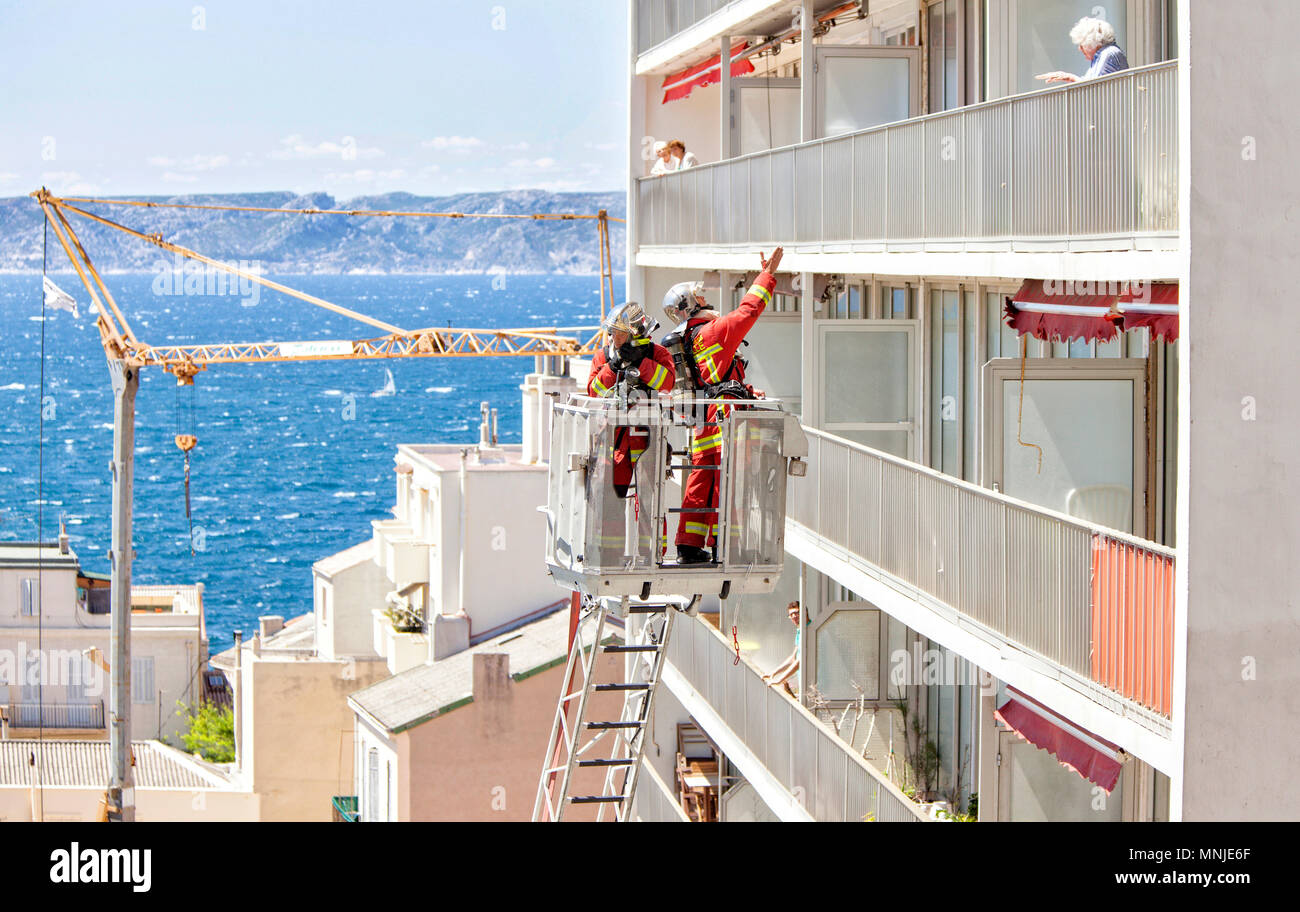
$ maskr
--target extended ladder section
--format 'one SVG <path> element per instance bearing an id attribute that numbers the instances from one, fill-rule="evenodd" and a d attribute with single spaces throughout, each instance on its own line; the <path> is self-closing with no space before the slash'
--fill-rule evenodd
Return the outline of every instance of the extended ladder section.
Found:
<path id="1" fill-rule="evenodd" d="M 557 707 L 533 814 L 533 821 L 561 821 L 567 819 L 576 806 L 596 806 L 595 819 L 621 821 L 630 819 L 653 703 L 665 661 L 667 644 L 675 615 L 694 606 L 694 600 L 681 604 L 635 602 L 626 597 L 603 602 L 584 597 L 566 668 L 564 689 Z M 618 674 L 601 673 L 611 663 L 600 660 L 611 655 L 620 658 Z M 618 618 L 625 625 L 626 637 L 616 637 L 609 619 Z M 622 707 L 616 716 L 612 711 L 615 705 Z"/>

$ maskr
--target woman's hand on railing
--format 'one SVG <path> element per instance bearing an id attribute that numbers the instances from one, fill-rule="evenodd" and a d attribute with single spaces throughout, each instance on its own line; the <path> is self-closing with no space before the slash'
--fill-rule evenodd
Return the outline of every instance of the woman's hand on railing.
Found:
<path id="1" fill-rule="evenodd" d="M 1035 79 L 1045 81 L 1048 83 L 1071 83 L 1078 82 L 1079 78 L 1077 75 L 1063 71 L 1054 71 L 1037 75 L 1036 74 Z"/>

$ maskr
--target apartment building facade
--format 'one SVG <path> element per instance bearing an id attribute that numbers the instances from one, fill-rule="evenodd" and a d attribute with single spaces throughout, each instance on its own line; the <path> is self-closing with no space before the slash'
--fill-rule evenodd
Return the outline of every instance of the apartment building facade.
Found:
<path id="1" fill-rule="evenodd" d="M 1242 350 L 1261 341 L 1219 302 L 1241 283 L 1258 290 L 1250 305 L 1287 324 L 1278 307 L 1286 213 L 1255 213 L 1295 180 L 1278 161 L 1265 168 L 1248 156 L 1258 133 L 1289 136 L 1250 96 L 1265 72 L 1228 81 L 1220 67 L 1233 41 L 1286 33 L 1296 11 L 1275 3 L 1250 21 L 1212 4 L 1154 0 L 877 0 L 868 2 L 629 2 L 629 298 L 656 306 L 671 284 L 702 277 L 717 308 L 734 307 L 758 268 L 757 250 L 786 249 L 778 295 L 750 336 L 751 380 L 798 411 L 811 439 L 808 477 L 790 479 L 786 575 L 778 592 L 678 626 L 648 760 L 664 782 L 673 782 L 672 726 L 698 724 L 722 758 L 716 790 L 737 819 L 919 819 L 935 810 L 986 820 L 1148 820 L 1295 815 L 1241 776 L 1247 769 L 1282 774 L 1292 743 L 1262 752 L 1245 746 L 1285 713 L 1284 682 L 1295 680 L 1295 620 L 1285 593 L 1285 551 L 1296 539 L 1283 507 L 1295 487 L 1265 444 L 1290 442 L 1289 401 L 1258 432 L 1249 390 L 1267 387 Z M 1111 75 L 1051 87 L 1035 76 L 1064 69 L 1081 77 L 1089 64 L 1068 34 L 1083 15 L 1108 20 L 1131 67 Z M 702 165 L 651 178 L 656 141 L 681 139 Z M 1238 541 L 1266 515 L 1273 524 L 1272 564 L 1242 552 Z M 761 680 L 795 648 L 801 665 L 789 696 Z M 1231 501 L 1212 478 L 1227 464 L 1245 497 Z M 1242 129 L 1226 152 L 1216 116 L 1230 113 Z M 1193 392 L 1200 369 L 1233 404 Z M 1252 569 L 1247 583 L 1218 557 L 1223 547 Z M 1193 434 L 1198 408 L 1209 408 L 1218 433 Z M 798 647 L 785 610 L 802 603 Z M 1250 677 L 1261 654 L 1271 657 L 1268 681 Z M 1224 746 L 1214 719 L 1243 740 Z M 1228 592 L 1251 592 L 1248 608 Z"/>
<path id="2" fill-rule="evenodd" d="M 0 698 L 6 734 L 13 738 L 44 736 L 98 740 L 107 738 L 110 647 L 108 577 L 83 570 L 76 554 L 63 539 L 58 543 L 0 542 Z M 133 585 L 131 593 L 131 734 L 136 740 L 167 739 L 175 742 L 186 724 L 177 705 L 196 706 L 202 701 L 202 671 L 208 660 L 202 584 L 192 585 Z"/>

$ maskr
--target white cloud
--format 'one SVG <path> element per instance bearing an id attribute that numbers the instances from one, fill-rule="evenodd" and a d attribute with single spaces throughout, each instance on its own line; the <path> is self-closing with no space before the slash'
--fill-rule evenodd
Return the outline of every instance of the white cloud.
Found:
<path id="1" fill-rule="evenodd" d="M 6 184 L 15 181 L 19 176 L 18 174 L 10 172 L 0 172 L 0 183 Z"/>
<path id="2" fill-rule="evenodd" d="M 476 137 L 465 137 L 455 135 L 451 136 L 438 136 L 421 142 L 422 147 L 436 151 L 443 151 L 466 152 L 481 148 L 484 144 L 482 140 Z"/>
<path id="3" fill-rule="evenodd" d="M 83 180 L 79 172 L 71 171 L 48 171 L 41 174 L 41 183 L 57 194 L 68 195 L 87 196 L 100 194 L 100 186 Z"/>
<path id="4" fill-rule="evenodd" d="M 592 143 L 586 143 L 586 147 L 595 151 L 606 152 L 615 150 L 617 148 L 617 144 L 611 142 L 594 144 Z"/>
<path id="5" fill-rule="evenodd" d="M 182 159 L 178 159 L 165 156 L 152 156 L 147 159 L 148 163 L 157 167 L 172 168 L 192 172 L 207 171 L 226 166 L 231 162 L 228 155 L 211 155 L 197 154 Z"/>
<path id="6" fill-rule="evenodd" d="M 168 171 L 163 174 L 161 179 L 165 182 L 172 183 L 192 183 L 198 180 L 197 176 L 190 174 L 184 174 L 171 171 Z"/>
<path id="7" fill-rule="evenodd" d="M 362 183 L 373 183 L 379 181 L 392 181 L 401 180 L 406 177 L 406 170 L 398 168 L 390 170 L 357 169 L 349 172 L 332 172 L 325 175 L 325 180 L 332 181 Z"/>
<path id="8" fill-rule="evenodd" d="M 548 170 L 553 168 L 557 163 L 555 159 L 548 157 L 544 157 L 533 160 L 525 159 L 517 159 L 510 162 L 509 167 L 513 169 L 542 170 Z"/>
<path id="9" fill-rule="evenodd" d="M 529 150 L 530 144 L 526 141 L 522 141 L 517 143 L 508 144 L 502 147 L 503 150 L 513 152 L 525 152 Z"/>
<path id="10" fill-rule="evenodd" d="M 318 158 L 337 157 L 343 160 L 362 160 L 383 157 L 384 151 L 376 147 L 359 147 L 354 137 L 343 137 L 340 143 L 326 140 L 315 144 L 308 143 L 300 134 L 293 134 L 281 139 L 279 148 L 272 150 L 269 157 L 276 160 L 300 160 Z"/>

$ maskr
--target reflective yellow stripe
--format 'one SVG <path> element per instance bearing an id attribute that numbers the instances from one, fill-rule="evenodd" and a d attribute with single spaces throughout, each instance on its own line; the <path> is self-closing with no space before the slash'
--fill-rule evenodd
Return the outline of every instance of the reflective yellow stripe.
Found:
<path id="1" fill-rule="evenodd" d="M 667 369 L 661 364 L 657 364 L 656 369 L 651 378 L 648 385 L 652 388 L 657 389 L 662 388 L 667 375 Z"/>
<path id="2" fill-rule="evenodd" d="M 707 524 L 694 522 L 685 522 L 685 533 L 695 535 L 703 535 L 707 534 L 708 530 Z"/>
<path id="3" fill-rule="evenodd" d="M 598 378 L 598 376 L 593 376 L 592 381 L 593 387 L 597 390 L 598 396 L 603 397 L 607 395 L 610 391 L 610 388 L 605 386 Z"/>
<path id="4" fill-rule="evenodd" d="M 771 304 L 772 295 L 766 288 L 761 285 L 756 284 L 749 289 L 749 294 L 757 297 L 764 302 L 765 306 Z"/>
<path id="5" fill-rule="evenodd" d="M 715 434 L 700 438 L 691 445 L 691 453 L 694 455 L 709 451 L 716 448 L 720 448 L 722 444 L 722 436 L 720 432 Z"/>

